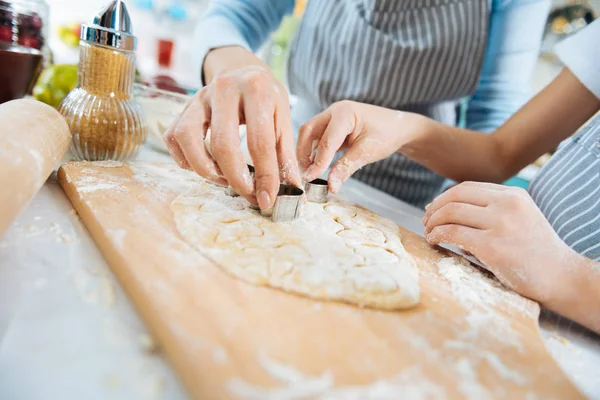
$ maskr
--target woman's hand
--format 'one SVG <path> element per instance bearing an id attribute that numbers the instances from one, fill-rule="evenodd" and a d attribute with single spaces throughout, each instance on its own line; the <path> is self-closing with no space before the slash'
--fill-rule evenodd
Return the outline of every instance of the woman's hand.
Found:
<path id="1" fill-rule="evenodd" d="M 350 177 L 355 171 L 367 164 L 383 159 L 397 151 L 401 145 L 409 140 L 409 135 L 416 135 L 426 118 L 418 115 L 351 101 L 343 101 L 336 103 L 301 127 L 297 147 L 297 155 L 300 167 L 304 172 L 303 177 L 304 181 L 310 181 L 320 176 L 329 166 L 338 150 L 347 150 L 344 156 L 333 165 L 328 178 L 330 189 L 333 193 L 337 192 L 344 181 Z"/>
<path id="2" fill-rule="evenodd" d="M 430 244 L 453 244 L 471 253 L 490 269 L 502 283 L 523 295 L 546 305 L 572 298 L 577 291 L 575 266 L 581 263 L 581 257 L 571 249 L 560 239 L 526 191 L 522 189 L 487 183 L 465 182 L 450 189 L 438 197 L 427 207 L 423 222 L 426 228 L 425 237 Z"/>
<path id="3" fill-rule="evenodd" d="M 235 191 L 263 209 L 270 209 L 276 197 L 281 179 L 299 187 L 301 183 L 294 151 L 289 102 L 286 90 L 267 70 L 259 66 L 249 66 L 235 69 L 215 76 L 210 83 L 196 94 L 164 136 L 166 146 L 180 167 L 193 170 L 202 176 L 221 184 L 229 184 Z M 248 147 L 255 168 L 255 182 L 252 181 L 241 150 L 238 131 L 239 125 L 246 123 Z M 211 130 L 211 156 L 205 146 L 204 141 L 209 126 Z"/>

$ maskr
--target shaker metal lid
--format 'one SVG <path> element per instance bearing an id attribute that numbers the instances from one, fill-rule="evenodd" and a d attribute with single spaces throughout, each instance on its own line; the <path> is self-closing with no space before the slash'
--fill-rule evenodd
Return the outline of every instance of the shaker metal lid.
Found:
<path id="1" fill-rule="evenodd" d="M 94 18 L 91 24 L 83 24 L 81 31 L 81 40 L 89 41 L 103 45 L 126 50 L 135 50 L 138 41 L 132 32 L 132 26 L 129 14 L 125 3 L 121 0 L 113 0 L 98 13 Z"/>

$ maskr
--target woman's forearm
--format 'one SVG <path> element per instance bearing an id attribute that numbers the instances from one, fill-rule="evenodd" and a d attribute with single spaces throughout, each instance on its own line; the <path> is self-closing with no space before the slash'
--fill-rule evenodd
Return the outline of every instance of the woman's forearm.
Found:
<path id="1" fill-rule="evenodd" d="M 229 46 L 214 49 L 209 52 L 204 60 L 203 69 L 204 81 L 208 84 L 213 80 L 214 76 L 237 69 L 252 66 L 260 67 L 266 71 L 269 71 L 269 67 L 261 60 L 251 52 L 239 46 Z"/>
<path id="2" fill-rule="evenodd" d="M 566 68 L 551 84 L 529 102 L 494 133 L 487 135 L 481 133 L 444 125 L 435 121 L 423 118 L 415 134 L 402 145 L 398 151 L 441 175 L 457 181 L 471 180 L 493 182 L 501 182 L 509 178 L 542 155 L 553 149 L 563 140 L 572 134 L 600 108 L 600 101 Z"/>

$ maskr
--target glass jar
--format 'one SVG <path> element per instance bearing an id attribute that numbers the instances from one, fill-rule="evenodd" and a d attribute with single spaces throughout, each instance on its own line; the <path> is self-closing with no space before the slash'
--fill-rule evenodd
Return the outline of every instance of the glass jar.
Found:
<path id="1" fill-rule="evenodd" d="M 93 161 L 104 160 L 126 160 L 134 157 L 146 139 L 146 127 L 141 108 L 133 100 L 133 86 L 135 74 L 135 52 L 107 47 L 81 39 L 80 44 L 80 60 L 78 77 L 79 85 L 64 99 L 59 108 L 70 127 L 73 137 L 70 152 L 76 159 Z"/>
<path id="2" fill-rule="evenodd" d="M 0 0 L 0 103 L 20 98 L 30 93 L 41 71 L 44 55 L 49 53 L 46 41 L 48 34 L 48 5 L 42 0 L 14 0 L 10 1 Z"/>
<path id="3" fill-rule="evenodd" d="M 127 160 L 134 157 L 146 139 L 146 126 L 142 111 L 133 98 L 133 87 L 135 76 L 135 52 L 137 40 L 131 31 L 131 23 L 126 6 L 121 0 L 113 0 L 94 17 L 92 24 L 82 24 L 78 78 L 78 87 L 71 91 L 60 105 L 59 111 L 65 118 L 73 136 L 70 150 L 75 159 L 92 161 L 107 160 Z"/>

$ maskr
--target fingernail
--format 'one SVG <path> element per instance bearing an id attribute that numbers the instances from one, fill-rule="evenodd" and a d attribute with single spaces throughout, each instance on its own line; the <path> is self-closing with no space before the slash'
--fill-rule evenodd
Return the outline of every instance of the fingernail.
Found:
<path id="1" fill-rule="evenodd" d="M 269 195 L 266 191 L 262 190 L 257 194 L 257 198 L 258 204 L 261 210 L 268 210 L 271 206 L 271 200 Z"/>
<path id="2" fill-rule="evenodd" d="M 334 194 L 336 194 L 339 190 L 342 184 L 342 182 L 339 178 L 335 177 L 333 177 L 329 179 L 329 181 L 330 191 Z"/>
<path id="3" fill-rule="evenodd" d="M 428 210 L 431 205 L 431 203 L 429 203 L 425 206 L 425 210 Z"/>

